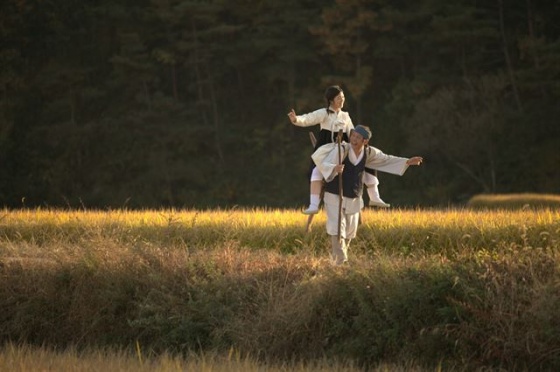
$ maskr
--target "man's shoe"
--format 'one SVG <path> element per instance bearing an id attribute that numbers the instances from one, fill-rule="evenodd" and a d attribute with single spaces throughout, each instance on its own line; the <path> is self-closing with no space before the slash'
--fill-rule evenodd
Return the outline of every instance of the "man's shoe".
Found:
<path id="1" fill-rule="evenodd" d="M 302 213 L 308 215 L 317 214 L 319 210 L 317 209 L 319 208 L 308 207 L 308 208 L 302 211 Z"/>
<path id="2" fill-rule="evenodd" d="M 373 206 L 383 208 L 390 208 L 390 204 L 388 204 L 384 202 L 380 199 L 376 201 L 369 200 L 369 206 Z"/>

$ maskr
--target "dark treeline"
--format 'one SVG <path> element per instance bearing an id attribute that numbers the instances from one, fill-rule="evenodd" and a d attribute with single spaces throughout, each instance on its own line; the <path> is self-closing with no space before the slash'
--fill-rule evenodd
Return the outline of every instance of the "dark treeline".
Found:
<path id="1" fill-rule="evenodd" d="M 128 208 L 244 206 L 296 207 L 307 203 L 309 156 L 312 150 L 306 130 L 292 125 L 286 115 L 291 107 L 301 114 L 324 106 L 323 93 L 328 84 L 342 84 L 347 97 L 346 107 L 356 124 L 370 125 L 374 132 L 373 144 L 388 153 L 405 156 L 424 155 L 425 165 L 409 170 L 404 177 L 380 174 L 382 198 L 396 205 L 445 205 L 462 203 L 475 194 L 489 192 L 559 192 L 560 130 L 560 3 L 556 0 L 420 0 L 416 1 L 358 0 L 204 0 L 90 0 L 84 1 L 2 0 L 0 70 L 0 206 L 63 206 L 95 208 Z"/>

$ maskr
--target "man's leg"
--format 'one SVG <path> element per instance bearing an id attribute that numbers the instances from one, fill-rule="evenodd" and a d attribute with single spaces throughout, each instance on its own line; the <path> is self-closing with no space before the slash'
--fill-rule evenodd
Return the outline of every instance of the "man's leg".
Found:
<path id="1" fill-rule="evenodd" d="M 334 235 L 331 235 L 332 257 L 333 261 L 335 265 L 340 265 L 347 262 L 347 252 L 346 239 L 338 239 L 338 236 Z"/>

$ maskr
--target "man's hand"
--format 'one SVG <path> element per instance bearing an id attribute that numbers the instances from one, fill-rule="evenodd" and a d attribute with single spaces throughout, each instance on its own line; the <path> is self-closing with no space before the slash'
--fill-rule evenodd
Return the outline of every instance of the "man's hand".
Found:
<path id="1" fill-rule="evenodd" d="M 344 164 L 339 164 L 335 166 L 334 171 L 338 174 L 342 174 L 344 169 Z"/>

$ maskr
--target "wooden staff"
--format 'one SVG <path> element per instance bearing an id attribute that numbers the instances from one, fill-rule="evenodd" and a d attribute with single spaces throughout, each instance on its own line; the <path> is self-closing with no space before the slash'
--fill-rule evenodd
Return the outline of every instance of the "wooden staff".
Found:
<path id="1" fill-rule="evenodd" d="M 343 183 L 342 174 L 340 173 L 338 174 L 339 182 L 339 200 L 338 223 L 338 239 L 341 243 L 341 222 L 342 216 L 343 194 Z M 343 131 L 341 128 L 338 133 L 337 139 L 338 151 L 338 165 L 342 164 L 342 151 L 341 146 Z"/>
<path id="2" fill-rule="evenodd" d="M 308 234 L 311 230 L 311 226 L 314 216 L 314 214 L 310 214 L 307 220 L 306 231 Z M 317 141 L 315 135 L 312 133 L 314 132 L 309 132 L 309 135 L 312 146 L 315 150 L 315 148 Z"/>

